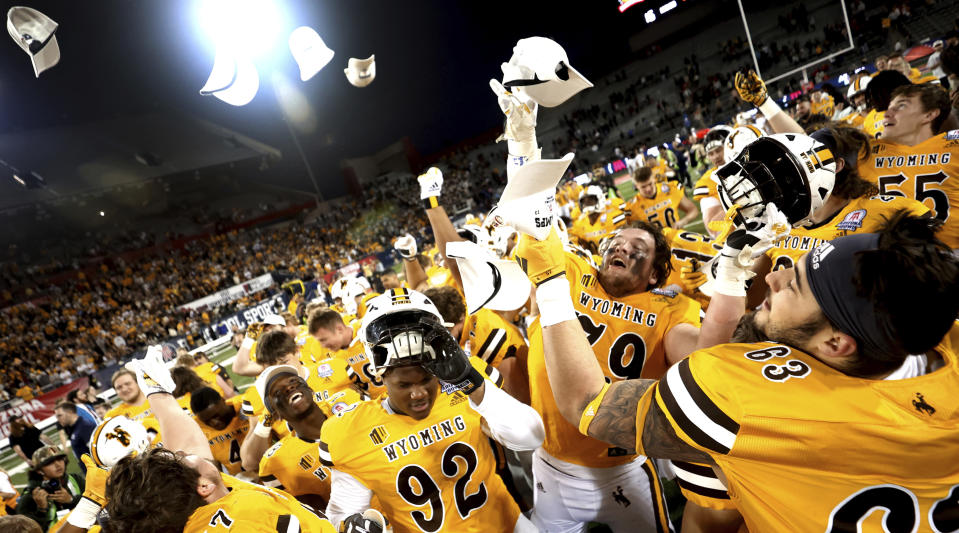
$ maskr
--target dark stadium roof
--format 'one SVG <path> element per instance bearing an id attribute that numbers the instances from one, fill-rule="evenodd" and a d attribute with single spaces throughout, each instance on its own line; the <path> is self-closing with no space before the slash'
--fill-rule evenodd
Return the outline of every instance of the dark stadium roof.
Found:
<path id="1" fill-rule="evenodd" d="M 312 133 L 301 133 L 301 141 L 328 197 L 343 193 L 338 160 L 365 155 L 408 134 L 422 153 L 431 152 L 498 125 L 502 121 L 486 82 L 501 75 L 498 64 L 508 59 L 518 38 L 544 34 L 564 44 L 574 65 L 588 77 L 599 77 L 630 58 L 628 38 L 646 26 L 639 8 L 619 14 L 616 0 L 570 4 L 555 2 L 351 2 L 274 0 L 284 13 L 284 30 L 269 63 L 260 67 L 261 90 L 252 103 L 240 109 L 197 94 L 210 72 L 215 48 L 203 35 L 197 7 L 208 0 L 98 1 L 46 0 L 27 4 L 41 10 L 61 25 L 57 33 L 62 55 L 61 63 L 35 79 L 27 55 L 7 37 L 0 51 L 0 100 L 4 103 L 0 127 L 0 158 L 21 169 L 45 158 L 18 152 L 28 141 L 12 141 L 26 132 L 89 123 L 106 124 L 116 117 L 135 117 L 148 113 L 192 115 L 229 128 L 282 150 L 285 156 L 272 179 L 287 187 L 311 189 L 280 113 L 270 82 L 272 72 L 280 72 L 295 82 L 313 107 L 318 127 Z M 300 24 L 315 28 L 337 55 L 313 80 L 301 83 L 284 42 L 289 31 Z M 349 85 L 342 71 L 349 57 L 364 57 L 376 53 L 378 78 L 368 87 L 360 90 Z M 146 169 L 125 157 L 130 144 L 107 149 L 140 171 Z M 67 144 L 49 146 L 50 154 L 76 151 Z M 76 138 L 68 127 L 57 134 L 60 139 Z M 50 173 L 44 177 L 55 182 L 59 177 Z M 4 9 L 25 2 L 8 2 Z"/>

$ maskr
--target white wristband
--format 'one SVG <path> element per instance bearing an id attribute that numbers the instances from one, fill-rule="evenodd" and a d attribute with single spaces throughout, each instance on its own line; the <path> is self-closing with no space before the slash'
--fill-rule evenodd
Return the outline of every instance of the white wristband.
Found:
<path id="1" fill-rule="evenodd" d="M 250 350 L 255 343 L 256 341 L 253 339 L 249 337 L 244 337 L 244 338 L 241 344 L 240 349 L 245 349 Z"/>
<path id="2" fill-rule="evenodd" d="M 257 436 L 263 438 L 268 438 L 270 435 L 272 429 L 271 426 L 263 424 L 263 420 L 257 421 L 257 425 L 252 432 Z"/>
<path id="3" fill-rule="evenodd" d="M 82 497 L 67 518 L 67 523 L 84 530 L 88 530 L 96 523 L 96 519 L 102 507 L 92 500 L 86 497 Z"/>
<path id="4" fill-rule="evenodd" d="M 779 107 L 773 99 L 767 96 L 766 100 L 761 104 L 758 108 L 765 118 L 769 119 L 783 110 Z"/>
<path id="5" fill-rule="evenodd" d="M 576 320 L 577 316 L 570 295 L 570 289 L 568 280 L 565 275 L 550 280 L 543 283 L 536 288 L 536 299 L 540 314 L 541 326 L 546 327 L 570 320 Z"/>

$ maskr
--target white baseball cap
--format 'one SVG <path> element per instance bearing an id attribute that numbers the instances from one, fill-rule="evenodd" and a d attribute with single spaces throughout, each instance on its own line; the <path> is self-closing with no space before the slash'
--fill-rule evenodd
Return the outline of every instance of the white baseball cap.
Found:
<path id="1" fill-rule="evenodd" d="M 351 84 L 357 87 L 364 87 L 370 84 L 375 78 L 376 73 L 375 54 L 365 59 L 350 58 L 348 62 L 348 68 L 344 69 L 347 78 Z"/>
<path id="2" fill-rule="evenodd" d="M 292 55 L 299 67 L 301 81 L 308 81 L 331 61 L 335 53 L 329 48 L 315 30 L 307 26 L 301 26 L 292 31 L 289 38 L 289 47 Z"/>
<path id="3" fill-rule="evenodd" d="M 447 242 L 446 255 L 456 260 L 463 282 L 468 313 L 472 314 L 484 307 L 494 310 L 509 311 L 517 309 L 524 305 L 529 298 L 531 285 L 526 275 L 515 261 L 498 258 L 478 244 L 469 241 Z"/>
<path id="4" fill-rule="evenodd" d="M 508 63 L 501 64 L 504 86 L 511 89 L 520 88 L 537 103 L 545 107 L 557 107 L 582 90 L 594 86 L 587 79 L 570 65 L 567 55 L 562 46 L 550 39 L 542 37 L 531 37 L 519 40 L 513 50 L 513 54 Z"/>
<path id="5" fill-rule="evenodd" d="M 273 407 L 267 399 L 267 394 L 270 385 L 273 380 L 284 374 L 291 374 L 300 377 L 299 371 L 294 367 L 290 365 L 275 365 L 267 368 L 260 373 L 255 382 L 255 388 L 268 412 L 273 413 Z"/>
<path id="6" fill-rule="evenodd" d="M 58 24 L 42 13 L 29 7 L 17 6 L 9 9 L 7 24 L 8 32 L 13 40 L 30 56 L 36 77 L 41 73 L 57 64 L 60 60 L 60 52 L 55 33 L 58 28 Z"/>
<path id="7" fill-rule="evenodd" d="M 256 96 L 259 86 L 259 78 L 257 70 L 252 61 L 245 57 L 234 54 L 228 47 L 222 46 L 217 49 L 212 71 L 206 83 L 199 91 L 201 95 L 211 95 L 222 101 L 235 106 L 242 106 L 248 104 Z"/>

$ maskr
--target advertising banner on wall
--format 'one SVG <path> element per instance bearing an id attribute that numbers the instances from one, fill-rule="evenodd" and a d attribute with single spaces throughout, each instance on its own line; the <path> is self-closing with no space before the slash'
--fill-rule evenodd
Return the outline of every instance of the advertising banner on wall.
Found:
<path id="1" fill-rule="evenodd" d="M 25 420 L 34 425 L 45 419 L 54 415 L 54 409 L 58 400 L 65 397 L 70 391 L 85 388 L 88 384 L 88 378 L 82 378 L 27 401 L 14 405 L 10 405 L 0 412 L 0 438 L 7 438 L 10 433 L 10 417 L 16 415 L 22 416 Z"/>

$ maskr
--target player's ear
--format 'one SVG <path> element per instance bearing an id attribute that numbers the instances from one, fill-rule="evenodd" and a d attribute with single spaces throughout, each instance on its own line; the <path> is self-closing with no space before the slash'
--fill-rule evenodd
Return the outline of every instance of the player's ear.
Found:
<path id="1" fill-rule="evenodd" d="M 844 169 L 845 165 L 845 161 L 844 159 L 840 157 L 841 158 L 836 158 L 836 168 L 835 173 L 838 174 Z"/>
<path id="2" fill-rule="evenodd" d="M 857 352 L 858 347 L 854 338 L 844 333 L 830 327 L 828 335 L 821 340 L 817 348 L 820 355 L 833 360 L 843 359 L 853 357 Z"/>
<path id="3" fill-rule="evenodd" d="M 216 484 L 202 476 L 200 476 L 198 480 L 197 489 L 197 493 L 205 500 L 207 500 L 216 488 Z"/>
<path id="4" fill-rule="evenodd" d="M 938 108 L 934 108 L 929 110 L 924 113 L 923 122 L 931 123 L 939 116 L 941 112 Z"/>

